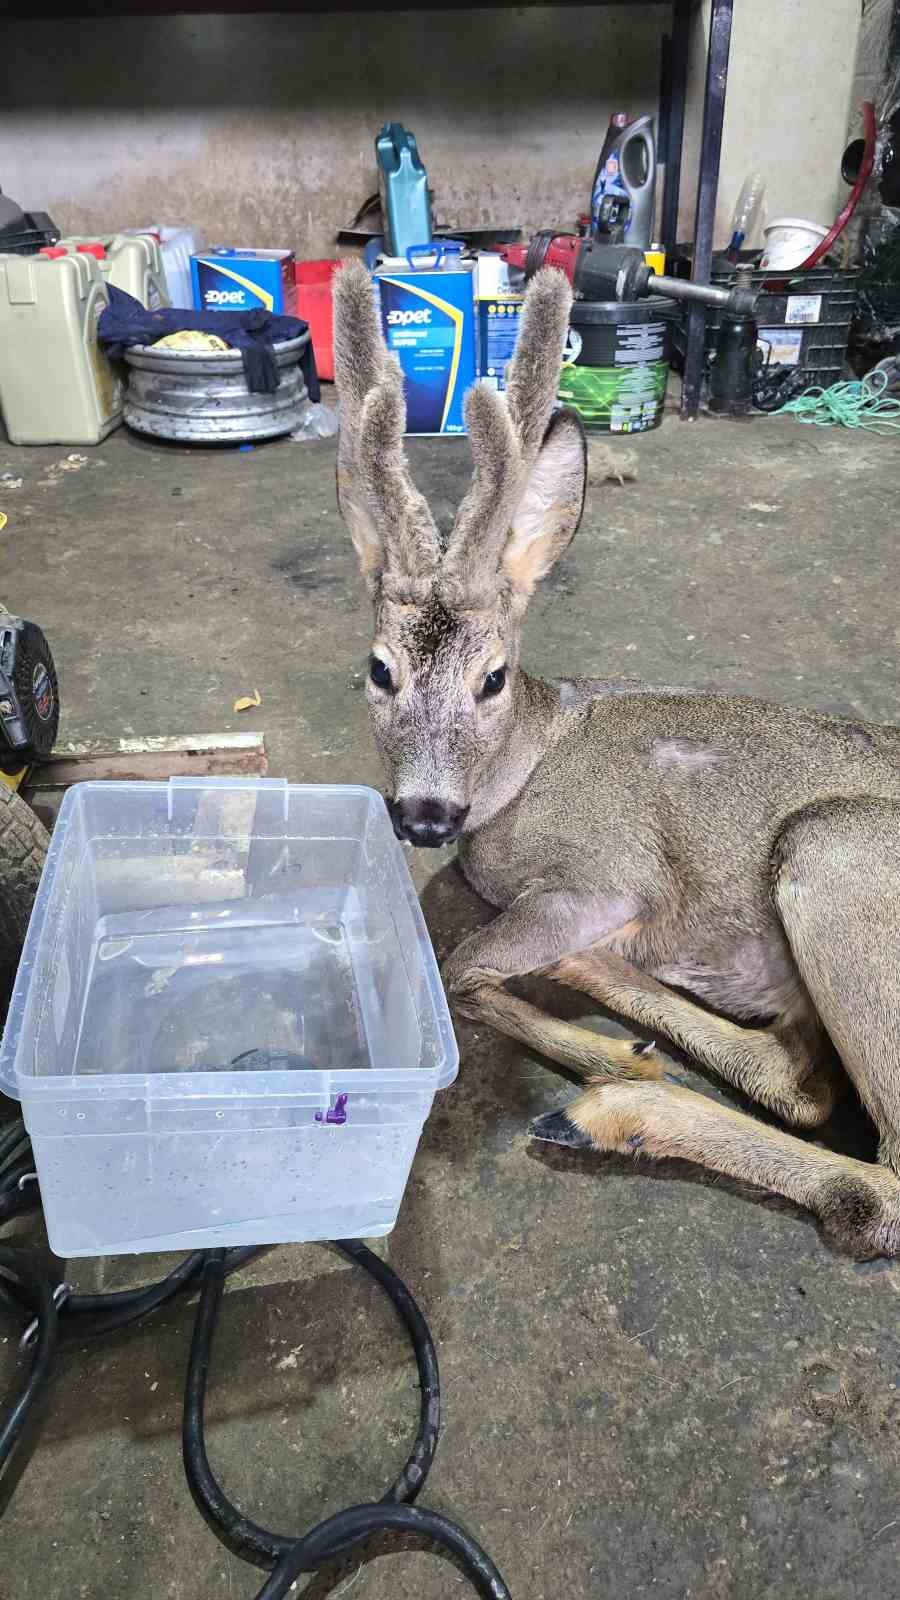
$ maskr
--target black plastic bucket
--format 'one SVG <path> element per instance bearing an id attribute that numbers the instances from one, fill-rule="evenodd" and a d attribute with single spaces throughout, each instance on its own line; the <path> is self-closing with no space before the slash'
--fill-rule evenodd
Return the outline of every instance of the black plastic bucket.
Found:
<path id="1" fill-rule="evenodd" d="M 558 392 L 559 398 L 578 412 L 586 428 L 613 433 L 647 432 L 662 422 L 671 353 L 673 319 L 677 314 L 676 302 L 660 297 L 634 302 L 574 302 Z"/>

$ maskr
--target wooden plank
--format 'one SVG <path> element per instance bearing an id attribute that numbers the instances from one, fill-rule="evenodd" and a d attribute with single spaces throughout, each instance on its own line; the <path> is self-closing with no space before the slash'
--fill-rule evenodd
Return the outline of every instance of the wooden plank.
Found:
<path id="1" fill-rule="evenodd" d="M 111 780 L 129 781 L 140 780 L 163 781 L 176 776 L 217 776 L 264 775 L 268 770 L 263 735 L 256 732 L 120 740 L 114 748 L 99 741 L 58 748 L 45 763 L 31 772 L 27 786 L 27 796 L 62 790 L 77 782 Z"/>
<path id="2" fill-rule="evenodd" d="M 167 736 L 147 736 L 136 738 L 125 738 L 113 741 L 108 738 L 57 744 L 47 762 L 92 756 L 90 757 L 118 754 L 169 753 L 191 753 L 231 749 L 238 751 L 264 746 L 264 735 L 259 731 L 242 730 L 202 734 Z"/>

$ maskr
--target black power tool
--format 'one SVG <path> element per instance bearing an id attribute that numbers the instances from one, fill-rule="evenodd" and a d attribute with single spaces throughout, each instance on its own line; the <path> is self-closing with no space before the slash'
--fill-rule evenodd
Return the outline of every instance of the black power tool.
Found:
<path id="1" fill-rule="evenodd" d="M 582 240 L 573 265 L 572 283 L 577 299 L 632 301 L 655 295 L 719 308 L 721 319 L 710 369 L 708 408 L 713 415 L 738 417 L 749 416 L 753 402 L 754 381 L 762 361 L 757 349 L 756 298 L 748 269 L 737 268 L 735 286 L 726 288 L 658 274 L 646 263 L 640 249 L 601 243 L 592 239 Z"/>
<path id="2" fill-rule="evenodd" d="M 761 410 L 775 409 L 791 396 L 782 374 L 767 378 L 758 344 L 756 317 L 757 294 L 752 285 L 750 268 L 737 267 L 735 284 L 728 288 L 655 273 L 639 248 L 607 243 L 592 236 L 548 230 L 535 234 L 527 246 L 514 246 L 503 252 L 508 263 L 523 270 L 527 282 L 544 266 L 556 267 L 570 279 L 576 300 L 630 302 L 657 295 L 678 301 L 699 303 L 719 310 L 720 321 L 709 369 L 708 409 L 713 416 L 748 417 L 754 404 Z"/>
<path id="3" fill-rule="evenodd" d="M 59 710 L 57 675 L 50 648 L 41 629 L 33 622 L 0 612 L 0 771 L 9 775 L 19 774 L 27 766 L 46 760 L 52 750 L 58 730 Z"/>

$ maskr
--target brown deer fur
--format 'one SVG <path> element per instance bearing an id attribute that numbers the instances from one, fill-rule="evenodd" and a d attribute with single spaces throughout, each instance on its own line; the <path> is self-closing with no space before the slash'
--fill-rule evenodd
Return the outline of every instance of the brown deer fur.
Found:
<path id="1" fill-rule="evenodd" d="M 758 1184 L 809 1207 L 845 1247 L 860 1255 L 900 1253 L 900 980 L 900 731 L 739 697 L 573 681 L 551 686 L 519 666 L 519 632 L 531 590 L 570 543 L 580 519 L 585 485 L 585 440 L 574 416 L 552 410 L 570 294 L 562 275 L 542 271 L 529 290 L 506 396 L 476 386 L 466 402 L 475 475 L 446 543 L 412 483 L 403 451 L 404 412 L 399 368 L 385 350 L 368 274 L 353 263 L 336 280 L 335 358 L 342 413 L 338 496 L 375 604 L 375 633 L 368 701 L 398 833 L 422 844 L 458 838 L 461 870 L 499 915 L 455 950 L 444 972 L 454 1006 L 584 1076 L 586 1087 L 573 1104 L 532 1124 L 534 1136 L 563 1144 L 681 1157 Z M 793 1127 L 811 1131 L 827 1121 L 844 1068 L 877 1126 L 881 1142 L 876 1166 L 833 1153 L 671 1082 L 655 1049 L 606 1038 L 543 1012 L 506 989 L 508 978 L 546 974 L 677 1046 Z"/>

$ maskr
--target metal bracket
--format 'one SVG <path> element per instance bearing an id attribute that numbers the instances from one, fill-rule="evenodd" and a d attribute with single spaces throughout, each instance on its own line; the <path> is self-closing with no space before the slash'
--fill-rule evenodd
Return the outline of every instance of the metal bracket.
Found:
<path id="1" fill-rule="evenodd" d="M 25 1350 L 31 1347 L 36 1340 L 40 1324 L 39 1318 L 35 1317 L 27 1326 L 20 1340 L 20 1349 Z M 53 1289 L 53 1300 L 58 1310 L 73 1292 L 73 1286 L 64 1280 Z"/>

